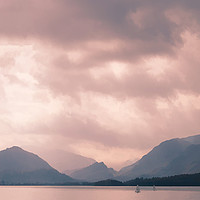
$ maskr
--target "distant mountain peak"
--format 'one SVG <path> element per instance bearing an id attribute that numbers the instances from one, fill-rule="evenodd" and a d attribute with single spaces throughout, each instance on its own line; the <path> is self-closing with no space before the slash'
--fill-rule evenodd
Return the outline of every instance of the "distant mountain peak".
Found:
<path id="1" fill-rule="evenodd" d="M 95 181 L 99 181 L 101 180 L 113 178 L 116 172 L 116 171 L 111 168 L 109 168 L 103 163 L 105 162 L 95 162 L 95 163 L 89 166 L 73 172 L 73 173 L 69 175 L 73 178 L 82 180 L 91 182 Z"/>
<path id="2" fill-rule="evenodd" d="M 106 167 L 107 169 L 107 167 L 104 162 L 96 162 L 93 164 L 89 166 L 99 166 Z"/>
<path id="3" fill-rule="evenodd" d="M 6 148 L 6 150 L 20 150 L 24 151 L 21 147 L 17 146 L 13 146 L 9 148 Z"/>

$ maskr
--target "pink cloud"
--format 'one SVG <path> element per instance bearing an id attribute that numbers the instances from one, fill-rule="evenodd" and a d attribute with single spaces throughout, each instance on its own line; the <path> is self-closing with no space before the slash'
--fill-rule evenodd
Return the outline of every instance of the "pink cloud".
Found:
<path id="1" fill-rule="evenodd" d="M 88 0 L 84 1 L 76 0 L 40 1 L 11 1 L 0 1 L 0 33 L 2 46 L 0 50 L 0 89 L 1 109 L 0 126 L 1 130 L 7 133 L 12 132 L 12 134 L 4 138 L 5 144 L 12 144 L 17 137 L 18 144 L 34 145 L 30 142 L 35 140 L 40 147 L 48 143 L 54 147 L 63 149 L 82 145 L 79 150 L 86 154 L 87 147 L 91 145 L 100 160 L 104 148 L 113 155 L 113 148 L 116 152 L 130 150 L 136 152 L 133 159 L 138 158 L 140 153 L 147 151 L 163 140 L 175 137 L 180 137 L 199 133 L 199 111 L 200 107 L 199 94 L 200 90 L 199 77 L 200 72 L 199 63 L 199 51 L 200 45 L 199 30 L 199 12 L 200 4 L 194 0 L 189 2 L 177 0 L 169 1 L 146 0 L 142 1 L 119 0 L 101 1 Z"/>

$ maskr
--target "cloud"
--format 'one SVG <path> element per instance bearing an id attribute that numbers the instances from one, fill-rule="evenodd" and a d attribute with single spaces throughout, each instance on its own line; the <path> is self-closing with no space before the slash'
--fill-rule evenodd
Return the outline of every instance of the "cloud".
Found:
<path id="1" fill-rule="evenodd" d="M 83 154 L 91 156 L 87 148 L 93 149 L 93 155 L 103 159 L 110 160 L 102 153 L 108 151 L 110 156 L 122 150 L 121 156 L 127 149 L 131 160 L 139 157 L 141 152 L 145 152 L 163 140 L 175 137 L 181 137 L 199 133 L 200 86 L 199 81 L 199 51 L 200 45 L 199 30 L 199 13 L 200 5 L 199 1 L 193 0 L 189 2 L 178 0 L 173 1 L 143 0 L 114 0 L 106 1 L 84 0 L 54 0 L 41 1 L 9 0 L 0 2 L 0 34 L 1 38 L 0 59 L 0 108 L 1 112 L 0 125 L 2 132 L 11 133 L 7 137 L 2 133 L 4 139 L 2 143 L 11 144 L 17 139 L 17 143 L 23 145 L 27 144 L 31 146 L 35 142 L 39 148 L 44 145 L 63 149 L 70 148 Z"/>
<path id="2" fill-rule="evenodd" d="M 151 6 L 147 2 L 143 3 L 136 1 L 120 1 L 116 0 L 99 2 L 95 1 L 78 1 L 64 0 L 55 1 L 49 0 L 44 2 L 26 1 L 22 0 L 20 1 L 10 1 L 2 2 L 0 8 L 1 14 L 0 23 L 1 27 L 0 35 L 7 37 L 15 37 L 23 39 L 36 38 L 42 41 L 51 42 L 55 44 L 70 48 L 80 48 L 80 46 L 84 47 L 89 41 L 105 41 L 109 46 L 109 42 L 113 40 L 119 41 L 123 44 L 115 52 L 111 52 L 111 56 L 113 55 L 121 57 L 138 57 L 141 53 L 149 55 L 158 53 L 158 54 L 171 52 L 176 45 L 181 42 L 179 26 L 165 16 L 165 10 L 169 9 L 170 4 L 163 8 L 153 0 Z"/>

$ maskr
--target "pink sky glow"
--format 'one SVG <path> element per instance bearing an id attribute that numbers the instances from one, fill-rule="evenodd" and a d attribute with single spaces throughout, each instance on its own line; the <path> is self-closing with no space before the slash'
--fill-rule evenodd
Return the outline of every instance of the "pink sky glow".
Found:
<path id="1" fill-rule="evenodd" d="M 164 140 L 177 137 L 184 137 L 200 133 L 200 61 L 199 57 L 200 47 L 200 1 L 194 0 L 187 1 L 177 0 L 86 0 L 47 0 L 43 1 L 25 0 L 0 0 L 0 148 L 3 149 L 14 145 L 18 145 L 36 153 L 51 150 L 62 150 L 74 152 L 104 162 L 109 166 L 116 167 L 128 160 L 136 160 Z"/>

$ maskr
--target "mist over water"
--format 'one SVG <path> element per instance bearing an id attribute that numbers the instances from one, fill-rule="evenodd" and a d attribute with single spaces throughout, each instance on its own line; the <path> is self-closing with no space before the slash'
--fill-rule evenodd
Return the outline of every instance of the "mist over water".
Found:
<path id="1" fill-rule="evenodd" d="M 2 186 L 0 189 L 1 199 L 12 200 L 37 200 L 35 199 L 44 200 L 67 200 L 65 199 L 74 200 L 78 199 L 85 200 L 171 200 L 175 199 L 186 200 L 200 200 L 200 187 L 157 187 L 157 191 L 153 191 L 151 187 L 141 187 L 141 193 L 135 193 L 135 187 L 87 187 L 89 186 L 83 187 L 76 187 L 72 186 L 66 187 L 50 187 L 46 186 L 44 187 L 38 186 L 34 187 L 24 186 L 26 187 L 20 186 Z"/>

